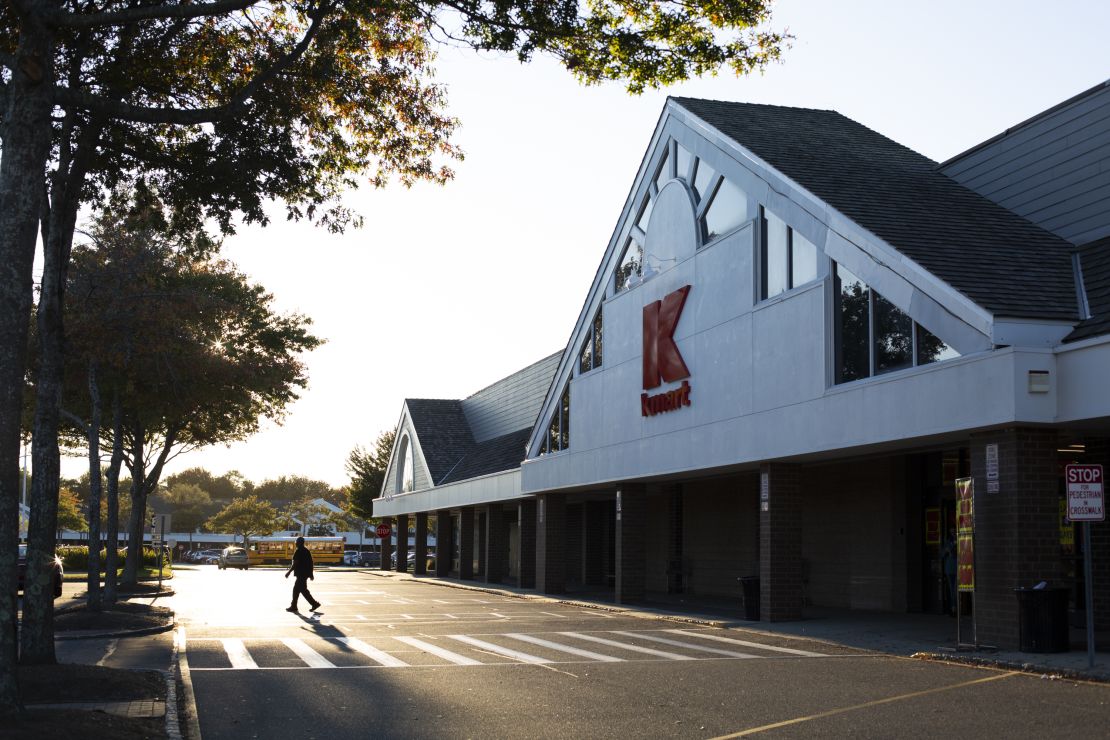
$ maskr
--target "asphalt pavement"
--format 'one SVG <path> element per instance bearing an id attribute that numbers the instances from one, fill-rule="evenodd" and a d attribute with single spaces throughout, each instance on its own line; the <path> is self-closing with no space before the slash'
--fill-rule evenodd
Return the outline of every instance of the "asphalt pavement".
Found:
<path id="1" fill-rule="evenodd" d="M 375 737 L 390 738 L 492 737 L 717 737 L 742 735 L 903 737 L 1001 735 L 1012 737 L 1106 737 L 1110 721 L 1110 685 L 1043 678 L 1027 673 L 914 660 L 837 643 L 735 626 L 722 629 L 538 599 L 444 587 L 433 582 L 366 571 L 319 571 L 310 587 L 323 609 L 296 615 L 285 612 L 292 583 L 278 570 L 221 571 L 205 567 L 176 572 L 174 607 L 203 740 L 252 737 L 295 738 Z"/>

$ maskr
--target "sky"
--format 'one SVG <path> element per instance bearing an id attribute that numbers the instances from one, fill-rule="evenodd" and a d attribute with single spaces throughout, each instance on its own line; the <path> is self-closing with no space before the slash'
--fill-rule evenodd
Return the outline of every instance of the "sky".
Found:
<path id="1" fill-rule="evenodd" d="M 380 433 L 397 425 L 404 398 L 463 398 L 565 346 L 668 95 L 832 109 L 940 162 L 1110 77 L 1110 2 L 946 1 L 911 3 L 886 0 L 783 0 L 775 5 L 771 26 L 795 36 L 780 62 L 753 76 L 739 79 L 727 72 L 632 98 L 619 83 L 585 88 L 549 59 L 521 66 L 516 59 L 443 48 L 436 63 L 437 80 L 447 88 L 450 112 L 462 121 L 453 141 L 467 154 L 447 186 L 364 188 L 348 194 L 346 203 L 365 216 L 365 227 L 340 235 L 284 221 L 279 208 L 269 228 L 244 228 L 225 242 L 224 254 L 274 295 L 278 310 L 307 314 L 326 344 L 304 357 L 311 383 L 280 423 L 264 422 L 261 431 L 243 443 L 194 451 L 171 462 L 165 474 L 196 466 L 220 473 L 235 469 L 252 481 L 298 474 L 342 486 L 348 480 L 343 461 L 355 445 L 370 446 Z M 76 476 L 88 467 L 79 459 L 63 460 L 63 474 Z"/>

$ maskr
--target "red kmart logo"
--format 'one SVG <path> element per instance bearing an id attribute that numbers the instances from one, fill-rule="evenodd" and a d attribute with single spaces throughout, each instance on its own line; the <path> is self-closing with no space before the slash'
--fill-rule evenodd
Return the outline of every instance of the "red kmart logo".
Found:
<path id="1" fill-rule="evenodd" d="M 691 285 L 686 285 L 661 299 L 643 307 L 643 389 L 648 390 L 656 388 L 665 382 L 684 381 L 680 388 L 653 395 L 641 393 L 641 404 L 642 416 L 650 416 L 690 405 L 690 384 L 684 380 L 691 375 L 674 340 L 674 335 Z"/>

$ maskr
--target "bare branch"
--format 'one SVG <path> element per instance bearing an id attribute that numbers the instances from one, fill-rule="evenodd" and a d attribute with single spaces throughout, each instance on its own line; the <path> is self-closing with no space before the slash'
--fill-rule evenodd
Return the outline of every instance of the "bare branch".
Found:
<path id="1" fill-rule="evenodd" d="M 150 20 L 181 19 L 192 19 L 220 15 L 245 9 L 257 4 L 261 0 L 220 0 L 216 2 L 201 4 L 161 5 L 134 7 L 119 11 L 81 15 L 55 10 L 40 14 L 45 23 L 58 27 L 79 28 L 91 28 L 103 26 L 115 26 Z"/>
<path id="2" fill-rule="evenodd" d="M 63 408 L 59 408 L 59 412 L 61 416 L 67 419 L 77 427 L 83 433 L 88 434 L 88 427 L 85 421 L 75 414 Z"/>

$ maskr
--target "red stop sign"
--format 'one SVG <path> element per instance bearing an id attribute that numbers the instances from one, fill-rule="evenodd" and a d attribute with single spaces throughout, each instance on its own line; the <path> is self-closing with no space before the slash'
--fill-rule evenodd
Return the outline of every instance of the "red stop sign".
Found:
<path id="1" fill-rule="evenodd" d="M 385 538 L 391 536 L 391 525 L 383 523 L 378 525 L 376 529 L 376 533 L 379 538 Z"/>

